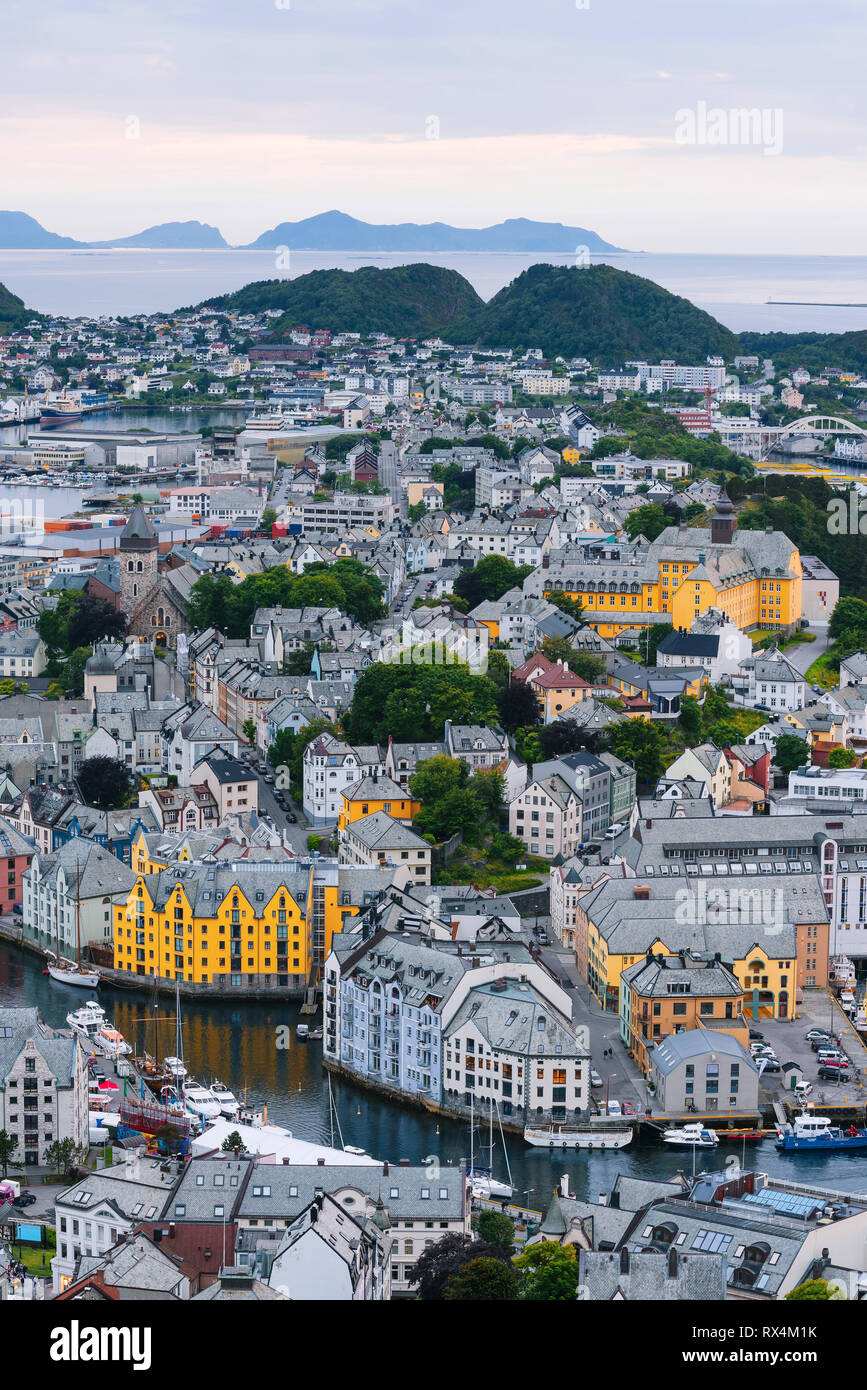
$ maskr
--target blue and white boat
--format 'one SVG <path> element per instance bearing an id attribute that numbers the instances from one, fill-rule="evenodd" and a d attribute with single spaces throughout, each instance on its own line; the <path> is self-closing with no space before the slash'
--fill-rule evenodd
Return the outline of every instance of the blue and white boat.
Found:
<path id="1" fill-rule="evenodd" d="M 715 1148 L 719 1142 L 717 1134 L 699 1123 L 692 1123 L 681 1127 L 668 1128 L 663 1131 L 662 1138 L 663 1143 L 671 1148 L 690 1150 Z"/>
<path id="2" fill-rule="evenodd" d="M 858 1150 L 867 1148 L 867 1130 L 853 1125 L 846 1128 L 833 1125 L 829 1118 L 805 1111 L 795 1118 L 794 1124 L 785 1124 L 778 1129 L 777 1148 L 785 1152 L 798 1152 L 838 1150 Z"/>

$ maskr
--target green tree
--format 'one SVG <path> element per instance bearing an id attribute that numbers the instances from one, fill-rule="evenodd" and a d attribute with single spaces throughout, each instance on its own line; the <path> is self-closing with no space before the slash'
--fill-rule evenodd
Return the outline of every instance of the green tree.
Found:
<path id="1" fill-rule="evenodd" d="M 350 709 L 343 717 L 342 724 L 347 737 L 357 743 L 385 743 L 390 735 L 397 741 L 442 740 L 446 717 L 457 723 L 493 722 L 497 716 L 497 687 L 485 676 L 472 674 L 466 665 L 384 663 L 379 661 L 366 668 L 356 680 Z"/>
<path id="2" fill-rule="evenodd" d="M 461 1232 L 450 1232 L 427 1245 L 408 1273 L 408 1283 L 418 1288 L 418 1296 L 423 1301 L 439 1301 L 443 1299 L 446 1286 L 451 1278 L 473 1259 L 481 1257 L 490 1257 L 512 1268 L 510 1258 L 501 1246 L 481 1240 L 474 1241 L 471 1236 Z"/>
<path id="3" fill-rule="evenodd" d="M 6 1179 L 8 1172 L 8 1165 L 14 1159 L 17 1149 L 17 1140 L 12 1136 L 4 1128 L 0 1130 L 0 1166 L 2 1164 L 3 1178 Z"/>
<path id="4" fill-rule="evenodd" d="M 517 1296 L 517 1276 L 512 1268 L 494 1257 L 482 1256 L 471 1260 L 450 1277 L 443 1292 L 443 1300 L 448 1301 L 503 1301 L 514 1300 Z"/>
<path id="5" fill-rule="evenodd" d="M 628 513 L 623 526 L 631 540 L 635 540 L 640 535 L 644 535 L 649 542 L 655 540 L 668 525 L 672 524 L 660 504 L 647 504 Z"/>
<path id="6" fill-rule="evenodd" d="M 483 601 L 497 601 L 511 588 L 520 587 L 523 581 L 532 571 L 532 566 L 517 566 L 505 557 L 498 555 L 489 555 L 481 558 L 472 569 L 462 570 L 454 584 L 454 592 L 468 602 L 471 610 Z"/>
<path id="7" fill-rule="evenodd" d="M 828 767 L 841 769 L 853 767 L 857 761 L 857 757 L 853 750 L 841 747 L 832 749 L 828 757 L 827 763 Z"/>
<path id="8" fill-rule="evenodd" d="M 774 750 L 773 761 L 782 773 L 788 774 L 805 765 L 808 760 L 808 748 L 805 740 L 793 735 L 784 734 L 777 737 L 774 741 Z"/>
<path id="9" fill-rule="evenodd" d="M 234 1130 L 225 1137 L 221 1145 L 221 1151 L 226 1152 L 233 1152 L 236 1148 L 242 1156 L 248 1152 L 246 1145 L 244 1144 L 238 1131 Z"/>
<path id="10" fill-rule="evenodd" d="M 606 740 L 610 751 L 623 760 L 633 765 L 639 780 L 646 783 L 654 782 L 664 770 L 664 734 L 658 725 L 644 718 L 620 720 L 608 730 Z"/>
<path id="11" fill-rule="evenodd" d="M 828 1301 L 832 1299 L 832 1288 L 825 1279 L 808 1279 L 789 1291 L 785 1296 L 786 1301 Z"/>
<path id="12" fill-rule="evenodd" d="M 278 519 L 278 514 L 273 508 L 266 508 L 263 512 L 261 518 L 261 528 L 266 531 L 270 532 Z"/>
<path id="13" fill-rule="evenodd" d="M 488 820 L 496 820 L 503 802 L 505 793 L 505 782 L 502 774 L 495 769 L 481 769 L 472 776 L 470 783 L 470 788 L 476 795 Z"/>
<path id="14" fill-rule="evenodd" d="M 841 597 L 836 604 L 830 619 L 828 627 L 828 635 L 833 640 L 837 640 L 844 632 L 851 632 L 857 634 L 867 641 L 867 604 L 860 599 L 849 597 Z"/>
<path id="15" fill-rule="evenodd" d="M 469 766 L 461 760 L 439 755 L 419 764 L 409 781 L 409 788 L 413 798 L 421 803 L 421 809 L 414 818 L 414 826 L 420 834 L 431 834 L 438 840 L 442 840 L 457 832 L 468 835 L 478 831 L 484 818 L 482 801 L 469 780 Z"/>
<path id="16" fill-rule="evenodd" d="M 63 677 L 65 681 L 66 695 L 74 697 L 83 694 L 84 684 L 84 672 L 86 663 L 93 654 L 92 647 L 79 647 L 71 652 L 63 670 Z"/>
<path id="17" fill-rule="evenodd" d="M 579 1266 L 575 1247 L 571 1245 L 563 1246 L 554 1241 L 543 1241 L 531 1246 L 514 1260 L 514 1265 L 520 1276 L 520 1297 L 525 1300 L 536 1301 L 574 1301 L 579 1280 Z"/>
<path id="18" fill-rule="evenodd" d="M 427 510 L 423 501 L 420 501 L 410 506 L 407 513 L 410 524 L 414 524 L 420 521 L 424 516 Z"/>
<path id="19" fill-rule="evenodd" d="M 250 745 L 254 745 L 256 740 L 256 725 L 252 719 L 247 719 L 242 724 L 242 733 L 244 737 Z"/>
<path id="20" fill-rule="evenodd" d="M 54 1141 L 46 1146 L 44 1153 L 47 1165 L 54 1168 L 58 1174 L 68 1174 L 76 1163 L 83 1161 L 87 1152 L 71 1138 L 68 1136 Z"/>
<path id="21" fill-rule="evenodd" d="M 514 1241 L 514 1227 L 509 1217 L 503 1212 L 485 1211 L 478 1214 L 477 1227 L 479 1235 L 491 1245 L 497 1245 L 509 1255 L 513 1249 Z"/>
<path id="22" fill-rule="evenodd" d="M 681 701 L 681 706 L 678 718 L 678 722 L 686 737 L 693 745 L 700 742 L 702 733 L 702 711 L 697 698 L 690 696 L 684 696 Z"/>
<path id="23" fill-rule="evenodd" d="M 82 760 L 77 780 L 82 797 L 87 804 L 105 810 L 122 807 L 127 805 L 132 782 L 131 774 L 123 762 L 106 756 L 96 756 Z"/>

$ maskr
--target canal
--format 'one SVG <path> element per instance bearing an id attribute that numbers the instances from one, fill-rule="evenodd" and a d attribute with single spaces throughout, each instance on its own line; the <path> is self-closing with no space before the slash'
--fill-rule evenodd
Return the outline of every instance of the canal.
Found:
<path id="1" fill-rule="evenodd" d="M 330 1143 L 332 1134 L 327 1075 L 321 1067 L 321 1043 L 295 1041 L 298 1005 L 200 1003 L 182 1002 L 183 1055 L 190 1074 L 207 1084 L 217 1077 L 252 1104 L 267 1105 L 268 1119 L 289 1129 L 299 1138 Z M 469 1124 L 407 1108 L 335 1078 L 332 1082 L 334 1109 L 344 1142 L 396 1163 L 405 1158 L 415 1164 L 433 1156 L 443 1163 L 455 1163 L 469 1155 Z M 594 1199 L 609 1188 L 617 1171 L 657 1180 L 692 1167 L 692 1156 L 642 1142 L 616 1153 L 552 1154 L 526 1146 L 516 1135 L 505 1136 L 516 1199 L 538 1209 L 547 1206 L 555 1181 L 567 1173 L 573 1195 Z M 721 1146 L 710 1161 L 717 1170 L 738 1161 L 778 1176 L 852 1192 L 867 1192 L 867 1154 L 783 1155 L 768 1141 L 759 1146 Z M 64 1028 L 66 1014 L 90 997 L 87 992 L 59 985 L 44 976 L 38 959 L 0 941 L 0 1007 L 35 1006 L 48 1025 Z M 151 997 L 100 987 L 99 998 L 109 1017 L 135 1048 L 153 1049 Z M 175 1051 L 174 1004 L 161 999 L 160 1049 L 163 1054 Z M 495 1131 L 492 1169 L 496 1178 L 507 1179 L 502 1140 Z M 489 1145 L 486 1122 L 477 1131 L 476 1156 Z M 708 1155 L 697 1155 L 697 1168 L 709 1166 Z M 290 1046 L 280 1046 L 288 1032 Z"/>

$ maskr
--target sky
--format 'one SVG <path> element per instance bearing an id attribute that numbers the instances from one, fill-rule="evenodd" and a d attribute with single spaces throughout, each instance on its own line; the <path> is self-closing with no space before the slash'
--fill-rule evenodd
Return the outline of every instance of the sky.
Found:
<path id="1" fill-rule="evenodd" d="M 625 249 L 678 252 L 860 254 L 865 249 L 867 106 L 862 72 L 867 22 L 865 0 L 533 0 L 151 0 L 82 0 L 73 7 L 54 0 L 5 0 L 0 100 L 0 205 L 31 214 L 51 230 L 83 240 L 127 235 L 162 221 L 195 219 L 217 225 L 230 243 L 248 242 L 267 228 L 335 208 L 370 222 L 440 221 L 481 227 L 516 215 L 588 228 Z"/>

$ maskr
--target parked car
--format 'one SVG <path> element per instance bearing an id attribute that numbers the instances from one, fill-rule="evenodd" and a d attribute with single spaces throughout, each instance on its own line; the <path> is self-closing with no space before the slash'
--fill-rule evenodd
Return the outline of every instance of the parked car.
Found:
<path id="1" fill-rule="evenodd" d="M 618 837 L 626 828 L 626 822 L 619 822 L 610 826 L 605 832 L 605 839 L 612 840 Z"/>
<path id="2" fill-rule="evenodd" d="M 814 1052 L 818 1052 L 837 1045 L 838 1039 L 834 1036 L 830 1037 L 816 1039 L 811 1042 L 811 1047 Z"/>
<path id="3" fill-rule="evenodd" d="M 764 1064 L 763 1072 L 781 1072 L 781 1063 L 774 1057 L 772 1058 L 763 1058 Z"/>
<path id="4" fill-rule="evenodd" d="M 794 1098 L 802 1103 L 813 1091 L 812 1083 L 808 1081 L 803 1081 L 794 1088 Z"/>
<path id="5" fill-rule="evenodd" d="M 764 1041 L 764 1034 L 755 1029 L 751 1028 L 749 1030 L 749 1039 L 752 1041 Z"/>
<path id="6" fill-rule="evenodd" d="M 24 1209 L 34 1204 L 37 1199 L 33 1193 L 27 1192 L 22 1192 L 19 1196 L 13 1199 L 13 1206 L 19 1209 Z"/>
<path id="7" fill-rule="evenodd" d="M 607 1104 L 607 1112 L 609 1117 L 614 1117 L 621 1118 L 623 1113 L 621 1103 L 616 1099 L 614 1100 L 609 1100 Z"/>
<path id="8" fill-rule="evenodd" d="M 825 1040 L 831 1040 L 833 1036 L 829 1031 L 821 1028 L 812 1028 L 805 1035 L 807 1041 L 820 1043 Z"/>
<path id="9" fill-rule="evenodd" d="M 297 816 L 291 812 L 287 812 L 287 820 L 291 823 L 297 823 Z"/>
<path id="10" fill-rule="evenodd" d="M 627 1116 L 634 1116 L 636 1113 L 635 1107 L 631 1101 L 623 1101 L 622 1106 L 623 1114 Z"/>
<path id="11" fill-rule="evenodd" d="M 591 1084 L 591 1088 L 601 1088 L 603 1084 L 602 1079 L 594 1069 L 591 1069 L 590 1078 Z"/>
<path id="12" fill-rule="evenodd" d="M 821 1079 L 830 1080 L 849 1081 L 850 1075 L 846 1064 L 831 1061 L 821 1065 L 818 1069 L 818 1077 Z"/>
<path id="13" fill-rule="evenodd" d="M 818 1054 L 818 1061 L 821 1063 L 831 1060 L 848 1062 L 848 1056 L 839 1049 L 835 1048 L 820 1048 Z"/>

